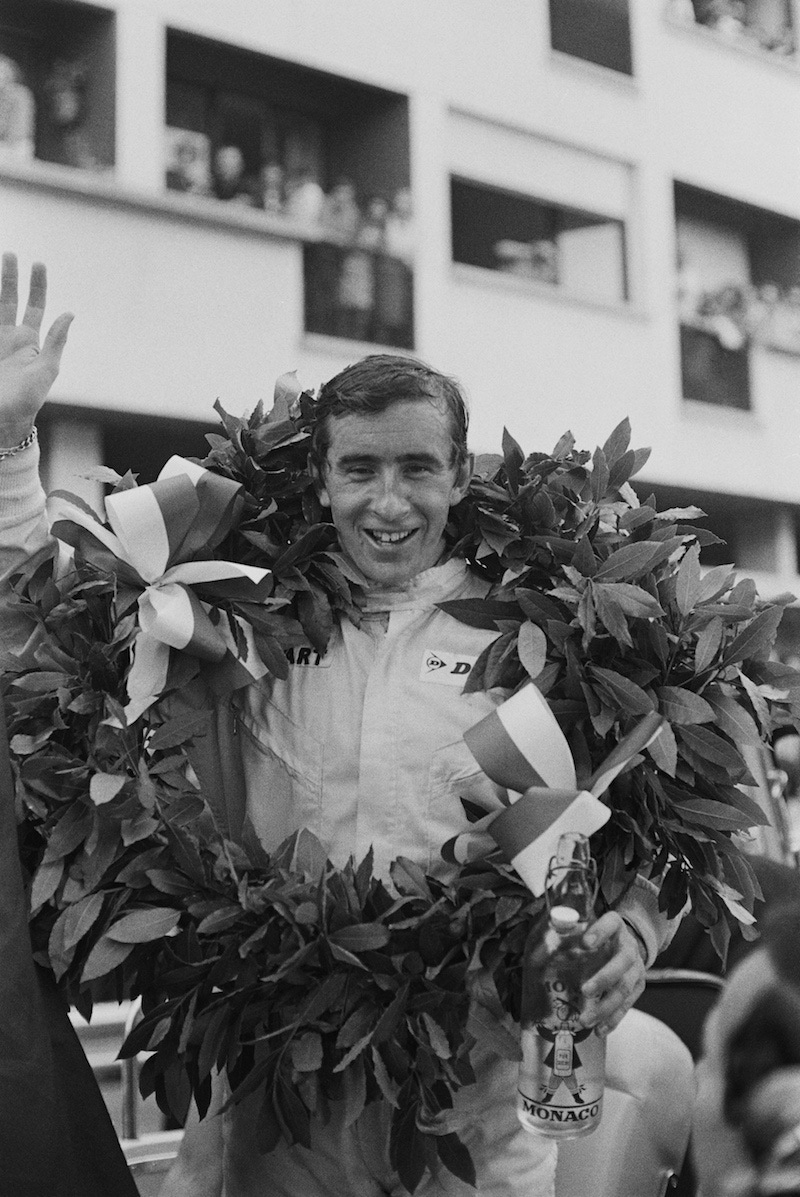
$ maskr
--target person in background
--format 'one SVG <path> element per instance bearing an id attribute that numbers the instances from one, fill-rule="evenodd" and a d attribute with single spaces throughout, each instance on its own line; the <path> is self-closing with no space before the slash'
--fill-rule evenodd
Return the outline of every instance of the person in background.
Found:
<path id="1" fill-rule="evenodd" d="M 322 223 L 325 235 L 328 240 L 339 245 L 348 245 L 353 243 L 356 237 L 361 217 L 354 183 L 347 176 L 342 176 L 336 182 L 330 192 L 326 195 L 322 215 Z"/>
<path id="2" fill-rule="evenodd" d="M 325 196 L 319 226 L 320 240 L 307 247 L 305 288 L 306 324 L 309 331 L 330 335 L 338 335 L 340 323 L 339 303 L 341 274 L 345 248 L 354 241 L 360 220 L 360 213 L 356 198 L 355 186 L 349 178 L 341 176 Z"/>
<path id="3" fill-rule="evenodd" d="M 176 141 L 173 150 L 173 157 L 166 172 L 166 184 L 168 189 L 195 195 L 209 195 L 207 156 L 204 158 L 195 135 L 188 133 Z"/>
<path id="4" fill-rule="evenodd" d="M 377 340 L 388 345 L 407 347 L 412 343 L 414 229 L 411 193 L 409 188 L 400 188 L 395 194 L 385 217 L 383 236 L 383 253 L 376 262 L 375 331 Z"/>
<path id="5" fill-rule="evenodd" d="M 304 167 L 286 181 L 286 191 L 285 216 L 313 230 L 321 223 L 325 202 L 325 196 L 322 188 L 313 171 L 309 167 Z"/>
<path id="6" fill-rule="evenodd" d="M 415 234 L 412 196 L 409 188 L 404 187 L 396 190 L 385 221 L 385 248 L 387 254 L 411 266 L 413 261 Z"/>
<path id="7" fill-rule="evenodd" d="M 285 181 L 283 168 L 279 162 L 272 160 L 263 164 L 259 175 L 261 202 L 260 206 L 269 214 L 280 216 L 284 215 L 285 201 L 284 185 Z"/>
<path id="8" fill-rule="evenodd" d="M 15 61 L 7 55 L 0 54 L 0 161 L 11 162 L 26 162 L 32 160 L 34 156 L 35 118 L 35 103 L 32 91 L 23 83 L 21 70 Z"/>
<path id="9" fill-rule="evenodd" d="M 214 195 L 218 200 L 254 207 L 258 204 L 257 190 L 253 182 L 246 174 L 244 155 L 238 146 L 229 144 L 219 146 L 214 150 L 212 158 L 212 186 Z"/>
<path id="10" fill-rule="evenodd" d="M 88 68 L 83 62 L 63 60 L 55 61 L 44 83 L 45 107 L 40 156 L 46 160 L 84 170 L 95 171 L 102 170 L 103 166 L 95 153 L 86 131 L 89 78 Z"/>
<path id="11" fill-rule="evenodd" d="M 800 928 L 800 902 L 794 901 L 775 908 L 768 914 L 759 944 L 729 975 L 720 999 L 706 1022 L 703 1056 L 697 1068 L 698 1086 L 693 1129 L 693 1155 L 703 1197 L 800 1197 Z"/>
<path id="12" fill-rule="evenodd" d="M 357 234 L 357 242 L 364 248 L 377 252 L 381 252 L 385 250 L 386 226 L 389 209 L 388 201 L 382 196 L 376 195 L 369 198 Z"/>
<path id="13" fill-rule="evenodd" d="M 383 243 L 386 203 L 381 197 L 373 197 L 363 214 L 357 209 L 359 213 L 351 245 L 345 249 L 340 259 L 337 298 L 337 335 L 363 341 L 372 338 L 376 291 L 376 253 Z"/>

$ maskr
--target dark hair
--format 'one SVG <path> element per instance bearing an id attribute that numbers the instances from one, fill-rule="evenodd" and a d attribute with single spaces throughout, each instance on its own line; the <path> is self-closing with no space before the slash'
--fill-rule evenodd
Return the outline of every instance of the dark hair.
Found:
<path id="1" fill-rule="evenodd" d="M 366 357 L 346 368 L 322 386 L 317 399 L 310 451 L 311 462 L 321 473 L 330 445 L 330 420 L 350 414 L 379 414 L 395 404 L 407 400 L 426 400 L 442 405 L 448 418 L 452 442 L 452 464 L 461 467 L 467 459 L 468 414 L 465 397 L 458 383 L 416 358 L 390 354 L 375 354 Z"/>

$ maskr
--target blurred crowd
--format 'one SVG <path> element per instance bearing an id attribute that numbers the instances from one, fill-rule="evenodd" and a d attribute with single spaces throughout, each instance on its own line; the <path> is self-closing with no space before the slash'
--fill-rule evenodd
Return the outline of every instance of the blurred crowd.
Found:
<path id="1" fill-rule="evenodd" d="M 309 231 L 316 231 L 332 242 L 380 251 L 410 263 L 413 252 L 413 232 L 410 190 L 404 187 L 396 190 L 392 196 L 378 195 L 359 197 L 354 182 L 341 175 L 326 194 L 313 168 L 303 166 L 288 172 L 279 161 L 266 161 L 255 174 L 248 171 L 243 151 L 236 144 L 222 144 L 209 153 L 205 136 L 181 130 L 170 130 L 173 134 L 166 174 L 167 189 L 239 204 L 291 220 Z"/>
<path id="2" fill-rule="evenodd" d="M 725 349 L 742 351 L 752 342 L 796 353 L 800 351 L 800 286 L 780 287 L 776 283 L 750 284 L 731 284 L 705 291 L 694 273 L 687 269 L 679 269 L 678 292 L 679 319 L 683 325 L 700 329 L 713 335 Z"/>
<path id="3" fill-rule="evenodd" d="M 86 131 L 87 112 L 86 97 L 89 73 L 85 63 L 78 60 L 57 59 L 37 82 L 35 89 L 26 82 L 22 68 L 12 57 L 0 53 L 0 162 L 24 163 L 35 158 L 87 170 L 101 170 L 106 168 L 96 155 Z"/>
<path id="4" fill-rule="evenodd" d="M 390 196 L 379 194 L 360 195 L 352 178 L 340 175 L 326 192 L 315 170 L 307 165 L 288 170 L 278 160 L 265 161 L 256 173 L 249 172 L 243 150 L 235 144 L 223 144 L 210 151 L 205 135 L 175 129 L 168 131 L 167 189 L 262 211 L 297 228 L 305 243 L 306 331 L 410 348 L 411 344 L 414 227 L 410 189 L 402 186 Z"/>
<path id="5" fill-rule="evenodd" d="M 668 13 L 673 19 L 706 27 L 731 41 L 754 45 L 774 53 L 795 54 L 797 46 L 792 20 L 791 4 L 786 0 L 669 0 Z"/>
<path id="6" fill-rule="evenodd" d="M 414 228 L 409 187 L 400 187 L 390 194 L 359 194 L 353 179 L 340 175 L 326 192 L 315 169 L 299 164 L 289 169 L 278 160 L 265 161 L 256 172 L 250 171 L 243 151 L 236 143 L 221 144 L 212 149 L 206 134 L 171 127 L 166 130 L 165 186 L 170 190 L 261 211 L 286 223 L 306 244 L 306 330 L 409 348 L 412 343 L 412 269 Z M 90 74 L 82 61 L 56 60 L 33 88 L 29 86 L 17 61 L 0 53 L 0 162 L 19 164 L 38 159 L 86 170 L 106 169 L 95 155 L 87 127 L 86 97 Z"/>

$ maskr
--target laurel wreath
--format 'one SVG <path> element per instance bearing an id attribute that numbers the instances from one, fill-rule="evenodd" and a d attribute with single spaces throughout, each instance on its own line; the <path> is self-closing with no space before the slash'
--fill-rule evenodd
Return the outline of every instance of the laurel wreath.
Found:
<path id="1" fill-rule="evenodd" d="M 71 1002 L 88 1015 L 97 996 L 142 997 L 143 1016 L 123 1051 L 149 1051 L 140 1085 L 180 1120 L 193 1097 L 205 1112 L 215 1071 L 226 1073 L 232 1103 L 260 1093 L 259 1149 L 269 1151 L 282 1138 L 310 1146 L 313 1122 L 342 1100 L 351 1119 L 375 1099 L 392 1107 L 390 1158 L 408 1192 L 439 1165 L 474 1184 L 474 1166 L 458 1132 L 453 1096 L 474 1081 L 473 1050 L 477 1042 L 515 1059 L 523 941 L 541 906 L 497 854 L 453 869 L 446 880 L 425 875 L 412 861 L 398 859 L 387 882 L 373 876 L 371 855 L 335 869 L 311 833 L 300 830 L 272 856 L 255 859 L 223 832 L 188 760 L 220 700 L 219 684 L 200 661 L 174 649 L 168 689 L 129 727 L 123 714 L 137 614 L 131 591 L 84 545 L 65 572 L 53 545 L 25 564 L 14 579 L 14 594 L 38 631 L 2 676 L 18 799 L 21 852 L 31 878 L 31 928 L 37 958 L 50 967 Z M 468 687 L 515 687 L 531 679 L 546 696 L 570 744 L 580 786 L 637 719 L 655 709 L 667 719 L 666 731 L 610 787 L 611 819 L 593 839 L 603 904 L 613 906 L 642 872 L 657 880 L 665 913 L 675 916 L 688 900 L 723 954 L 733 926 L 746 929 L 758 890 L 742 839 L 766 817 L 742 787 L 753 783 L 742 748 L 758 751 L 779 723 L 800 721 L 800 675 L 770 655 L 786 598 L 767 605 L 729 566 L 702 570 L 699 549 L 716 538 L 693 523 L 704 514 L 694 507 L 658 512 L 652 497 L 641 501 L 631 485 L 648 452 L 631 449 L 625 420 L 593 454 L 577 449 L 569 433 L 548 453 L 528 454 L 506 433 L 501 455 L 485 459 L 447 528 L 449 550 L 492 584 L 487 597 L 442 604 L 454 618 L 498 633 L 471 672 Z M 274 604 L 236 603 L 270 672 L 286 676 L 286 649 L 304 643 L 323 653 L 338 618 L 358 620 L 362 580 L 344 558 L 306 470 L 315 399 L 284 375 L 272 410 L 236 419 L 217 404 L 223 431 L 212 437 L 205 467 L 240 484 L 244 507 L 217 555 L 272 570 Z M 135 485 L 135 478 L 103 472 L 113 491 Z M 202 595 L 225 617 L 232 607 L 217 595 Z M 482 813 L 465 806 L 465 827 Z"/>

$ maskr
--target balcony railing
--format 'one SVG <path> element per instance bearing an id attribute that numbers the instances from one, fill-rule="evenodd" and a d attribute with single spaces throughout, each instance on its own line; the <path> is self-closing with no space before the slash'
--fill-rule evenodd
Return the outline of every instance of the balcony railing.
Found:
<path id="1" fill-rule="evenodd" d="M 413 348 L 413 274 L 410 265 L 399 258 L 356 246 L 344 246 L 324 241 L 305 243 L 303 249 L 305 330 L 309 332 L 409 349 Z"/>

